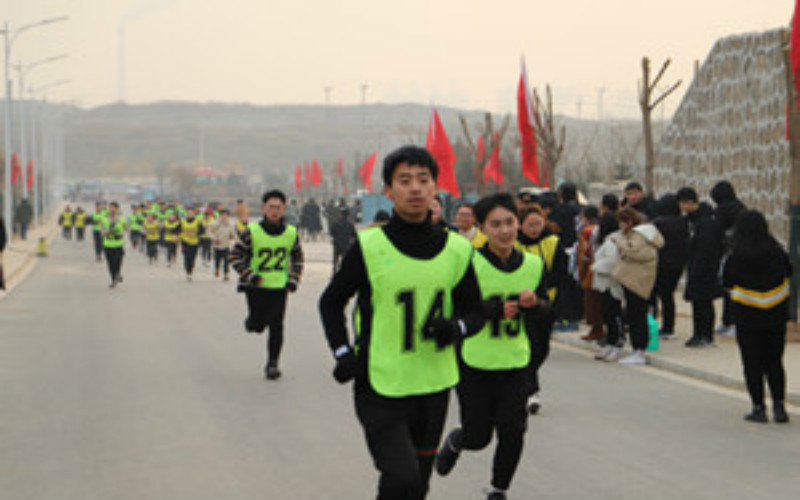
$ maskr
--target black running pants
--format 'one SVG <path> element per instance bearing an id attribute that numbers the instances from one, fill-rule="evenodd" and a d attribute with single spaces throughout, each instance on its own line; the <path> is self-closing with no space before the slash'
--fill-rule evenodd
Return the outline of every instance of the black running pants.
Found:
<path id="1" fill-rule="evenodd" d="M 355 390 L 355 410 L 363 428 L 369 450 L 376 468 L 380 472 L 377 500 L 423 500 L 427 494 L 434 460 L 446 418 L 449 396 L 449 390 L 431 394 L 396 398 L 384 398 L 368 390 Z"/>

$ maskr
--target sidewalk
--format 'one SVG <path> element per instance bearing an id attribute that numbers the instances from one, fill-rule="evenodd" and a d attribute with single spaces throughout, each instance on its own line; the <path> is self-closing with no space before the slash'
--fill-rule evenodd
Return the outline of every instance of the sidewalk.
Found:
<path id="1" fill-rule="evenodd" d="M 6 289 L 5 294 L 10 293 L 25 277 L 33 268 L 40 257 L 37 256 L 37 246 L 40 238 L 44 237 L 48 242 L 48 249 L 52 240 L 58 233 L 57 217 L 52 215 L 42 224 L 32 229 L 29 229 L 25 240 L 21 240 L 18 235 L 12 235 L 3 253 L 3 266 Z M 0 290 L 0 300 L 4 295 Z"/>
<path id="2" fill-rule="evenodd" d="M 676 296 L 676 331 L 674 339 L 660 341 L 659 350 L 647 353 L 649 365 L 657 368 L 745 391 L 744 378 L 738 346 L 734 337 L 715 335 L 715 347 L 687 348 L 683 344 L 691 336 L 692 326 L 690 305 Z M 785 344 L 784 363 L 786 374 L 787 402 L 800 406 L 800 346 L 796 326 L 790 324 L 787 335 L 790 340 Z M 594 342 L 587 342 L 579 339 L 590 329 L 585 324 L 579 331 L 569 332 L 554 332 L 553 337 L 555 341 L 582 348 L 596 353 L 601 348 Z M 716 318 L 719 325 L 720 312 L 718 308 Z M 769 392 L 765 385 L 765 395 L 769 399 Z M 714 303 L 719 309 L 721 300 Z M 675 295 L 681 294 L 680 289 Z"/>

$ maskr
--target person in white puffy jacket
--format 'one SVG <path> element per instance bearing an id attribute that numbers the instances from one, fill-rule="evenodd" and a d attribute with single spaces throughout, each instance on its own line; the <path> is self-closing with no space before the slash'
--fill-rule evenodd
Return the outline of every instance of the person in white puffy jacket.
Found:
<path id="1" fill-rule="evenodd" d="M 595 356 L 595 359 L 612 362 L 619 360 L 623 338 L 622 302 L 624 298 L 624 292 L 622 286 L 611 276 L 619 258 L 619 253 L 613 237 L 619 234 L 617 221 L 615 212 L 605 213 L 600 219 L 596 233 L 597 237 L 595 244 L 594 261 L 591 267 L 593 274 L 592 288 L 602 294 L 602 300 L 603 320 L 605 324 L 607 333 L 605 348 Z"/>

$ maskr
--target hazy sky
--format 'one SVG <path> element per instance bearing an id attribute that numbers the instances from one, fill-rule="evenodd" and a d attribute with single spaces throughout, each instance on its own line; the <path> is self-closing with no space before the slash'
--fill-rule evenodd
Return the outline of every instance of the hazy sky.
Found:
<path id="1" fill-rule="evenodd" d="M 66 14 L 70 20 L 24 32 L 13 45 L 12 61 L 26 63 L 68 52 L 69 58 L 30 70 L 28 82 L 35 87 L 66 78 L 71 82 L 48 93 L 48 99 L 72 101 L 86 108 L 118 100 L 119 27 L 125 32 L 125 101 L 135 103 L 163 100 L 324 104 L 326 86 L 331 86 L 331 104 L 355 104 L 361 101 L 361 84 L 367 84 L 366 102 L 419 102 L 504 112 L 514 110 L 521 53 L 526 57 L 530 85 L 552 84 L 557 112 L 594 119 L 598 112 L 598 89 L 603 87 L 603 117 L 637 117 L 636 90 L 642 55 L 648 55 L 656 67 L 669 56 L 673 61 L 663 84 L 690 79 L 696 58 L 702 62 L 717 38 L 737 33 L 766 30 L 790 24 L 793 0 L 483 0 L 0 0 L 0 22 L 7 21 L 11 28 Z M 667 114 L 678 104 L 682 93 L 668 101 Z"/>

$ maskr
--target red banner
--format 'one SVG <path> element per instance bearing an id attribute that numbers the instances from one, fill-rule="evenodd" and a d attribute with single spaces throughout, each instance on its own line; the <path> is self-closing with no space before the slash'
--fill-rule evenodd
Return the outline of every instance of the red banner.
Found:
<path id="1" fill-rule="evenodd" d="M 525 65 L 523 60 L 517 95 L 517 111 L 518 125 L 521 141 L 521 151 L 522 175 L 528 179 L 536 185 L 540 184 L 537 155 L 537 148 L 535 136 L 533 128 L 533 113 L 528 90 L 526 70 Z"/>
<path id="2" fill-rule="evenodd" d="M 27 190 L 31 190 L 32 187 L 34 183 L 33 161 L 29 159 L 29 161 L 26 168 L 26 174 L 27 178 L 26 187 Z"/>
<path id="3" fill-rule="evenodd" d="M 428 133 L 427 148 L 435 159 L 438 166 L 438 171 L 437 188 L 449 192 L 454 198 L 459 198 L 460 194 L 454 170 L 454 166 L 456 162 L 456 156 L 442 124 L 437 110 L 434 107 Z"/>
<path id="4" fill-rule="evenodd" d="M 497 185 L 502 185 L 504 181 L 502 170 L 502 164 L 500 158 L 500 154 L 499 133 L 495 132 L 493 140 L 495 144 L 490 159 L 484 168 L 483 175 L 483 183 L 486 185 L 489 179 L 493 180 Z"/>
<path id="5" fill-rule="evenodd" d="M 375 164 L 377 160 L 377 152 L 374 152 L 362 165 L 359 172 L 362 182 L 367 189 L 369 193 L 373 192 L 372 180 L 372 176 Z"/>
<path id="6" fill-rule="evenodd" d="M 800 67 L 800 20 L 798 17 L 798 13 L 800 10 L 800 0 L 795 0 L 795 8 L 791 24 L 790 47 L 790 62 L 793 78 L 795 88 L 798 93 L 798 102 L 797 100 L 798 109 L 800 109 L 800 81 L 798 81 L 798 70 Z"/>
<path id="7" fill-rule="evenodd" d="M 296 192 L 299 193 L 302 191 L 303 184 L 302 173 L 302 168 L 298 165 L 295 170 L 294 176 L 295 182 Z"/>
<path id="8" fill-rule="evenodd" d="M 313 163 L 311 177 L 311 181 L 312 185 L 316 187 L 320 185 L 322 181 L 322 173 L 319 166 L 318 161 L 314 158 Z"/>

